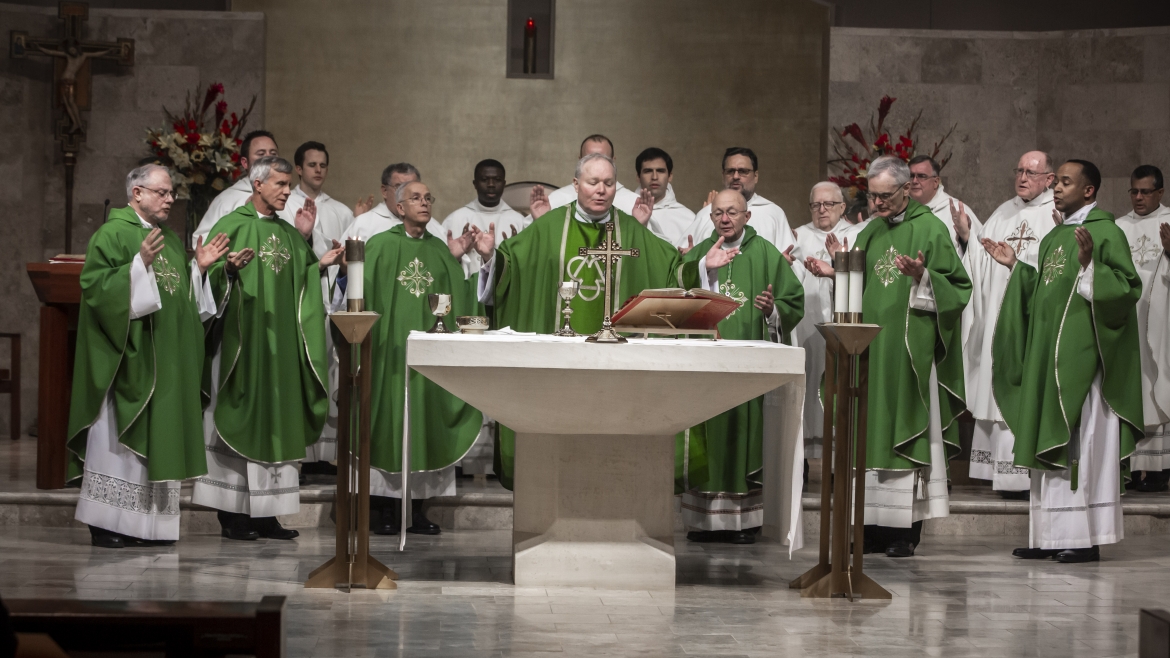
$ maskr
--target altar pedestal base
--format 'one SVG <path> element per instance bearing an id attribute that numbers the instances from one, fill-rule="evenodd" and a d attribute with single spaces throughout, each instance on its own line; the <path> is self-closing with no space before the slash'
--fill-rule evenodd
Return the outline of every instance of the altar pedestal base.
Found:
<path id="1" fill-rule="evenodd" d="M 625 589 L 671 589 L 675 583 L 673 528 L 674 435 L 581 435 L 518 433 L 516 439 L 515 497 L 513 538 L 515 583 L 520 586 L 584 586 Z"/>

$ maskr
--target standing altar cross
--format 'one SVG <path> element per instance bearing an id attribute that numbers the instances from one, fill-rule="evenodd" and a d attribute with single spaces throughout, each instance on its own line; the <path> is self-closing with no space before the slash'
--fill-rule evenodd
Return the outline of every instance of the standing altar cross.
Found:
<path id="1" fill-rule="evenodd" d="M 611 320 L 612 311 L 611 298 L 612 283 L 611 266 L 618 263 L 619 257 L 639 257 L 639 249 L 621 249 L 614 238 L 616 217 L 611 212 L 611 218 L 604 226 L 605 234 L 597 248 L 579 247 L 579 256 L 589 256 L 600 257 L 605 264 L 604 279 L 604 317 L 602 327 L 599 331 L 586 339 L 587 342 L 608 343 L 624 343 L 628 341 L 614 330 Z"/>
<path id="2" fill-rule="evenodd" d="M 91 61 L 97 59 L 112 60 L 123 66 L 131 66 L 134 62 L 134 40 L 122 38 L 112 42 L 83 41 L 83 28 L 88 15 L 88 4 L 80 2 L 60 2 L 59 16 L 64 22 L 60 39 L 30 37 L 25 31 L 12 31 L 10 38 L 10 56 L 14 59 L 23 59 L 31 55 L 47 56 L 54 59 L 54 107 L 63 108 L 63 114 L 54 124 L 55 139 L 61 143 L 66 171 L 66 184 L 65 253 L 71 253 L 74 169 L 81 146 L 85 139 L 86 126 L 81 117 L 81 111 L 91 109 Z"/>

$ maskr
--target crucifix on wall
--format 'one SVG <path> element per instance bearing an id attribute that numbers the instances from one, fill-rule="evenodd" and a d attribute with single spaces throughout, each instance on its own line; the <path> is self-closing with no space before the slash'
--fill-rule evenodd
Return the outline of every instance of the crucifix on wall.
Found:
<path id="1" fill-rule="evenodd" d="M 30 37 L 26 32 L 12 30 L 10 38 L 10 56 L 14 59 L 22 59 L 30 56 L 46 56 L 54 59 L 54 108 L 61 108 L 54 125 L 55 138 L 61 145 L 66 170 L 65 253 L 70 253 L 72 248 L 72 218 L 74 169 L 80 147 L 85 139 L 86 126 L 80 112 L 90 110 L 91 90 L 91 64 L 94 59 L 112 60 L 123 66 L 131 66 L 134 62 L 134 40 L 120 38 L 113 42 L 83 41 L 83 27 L 88 16 L 89 4 L 78 2 L 60 2 L 59 7 L 59 18 L 63 20 L 62 33 L 59 39 Z"/>

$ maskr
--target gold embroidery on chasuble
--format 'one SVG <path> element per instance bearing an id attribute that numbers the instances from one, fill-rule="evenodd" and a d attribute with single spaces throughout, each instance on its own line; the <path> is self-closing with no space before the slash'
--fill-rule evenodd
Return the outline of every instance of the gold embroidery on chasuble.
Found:
<path id="1" fill-rule="evenodd" d="M 179 273 L 169 262 L 164 255 L 160 254 L 155 257 L 153 265 L 157 285 L 169 294 L 173 296 L 179 285 L 180 279 Z"/>
<path id="2" fill-rule="evenodd" d="M 1067 258 L 1062 246 L 1058 246 L 1055 251 L 1049 254 L 1042 266 L 1043 280 L 1046 286 L 1063 274 Z"/>
<path id="3" fill-rule="evenodd" d="M 1033 243 L 1038 242 L 1035 234 L 1026 220 L 1021 222 L 1016 231 L 1011 234 L 1006 240 L 1013 248 L 1018 257 L 1022 257 Z"/>
<path id="4" fill-rule="evenodd" d="M 890 246 L 888 250 L 881 256 L 875 265 L 874 271 L 880 282 L 886 287 L 895 281 L 900 273 L 896 265 L 896 258 L 900 255 L 894 246 Z"/>
<path id="5" fill-rule="evenodd" d="M 422 262 L 417 257 L 408 264 L 407 268 L 401 271 L 397 279 L 406 288 L 408 292 L 418 297 L 425 293 L 433 282 L 433 278 Z"/>
<path id="6" fill-rule="evenodd" d="M 730 271 L 729 277 L 726 282 L 719 284 L 718 288 L 720 293 L 729 297 L 740 304 L 741 306 L 747 302 L 747 297 L 745 293 L 737 287 L 735 283 L 730 278 Z M 727 317 L 729 318 L 735 315 L 739 311 L 739 306 Z"/>
<path id="7" fill-rule="evenodd" d="M 291 258 L 289 251 L 283 245 L 280 239 L 275 235 L 270 235 L 268 239 L 262 244 L 260 252 L 260 257 L 263 263 L 276 274 L 279 274 L 283 268 Z"/>
<path id="8" fill-rule="evenodd" d="M 1131 249 L 1131 254 L 1134 261 L 1138 264 L 1143 266 L 1160 256 L 1163 249 L 1161 244 L 1146 235 L 1141 235 Z"/>

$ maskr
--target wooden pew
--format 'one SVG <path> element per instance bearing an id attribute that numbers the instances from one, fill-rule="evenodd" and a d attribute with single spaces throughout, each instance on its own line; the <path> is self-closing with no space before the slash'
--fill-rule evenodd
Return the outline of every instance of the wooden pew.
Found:
<path id="1" fill-rule="evenodd" d="M 106 601 L 43 599 L 5 599 L 15 632 L 48 634 L 64 651 L 108 652 L 124 655 L 147 652 L 174 657 L 215 657 L 231 655 L 250 655 L 259 658 L 282 658 L 285 654 L 285 637 L 283 625 L 284 596 L 266 596 L 258 603 L 233 602 L 159 601 Z"/>

